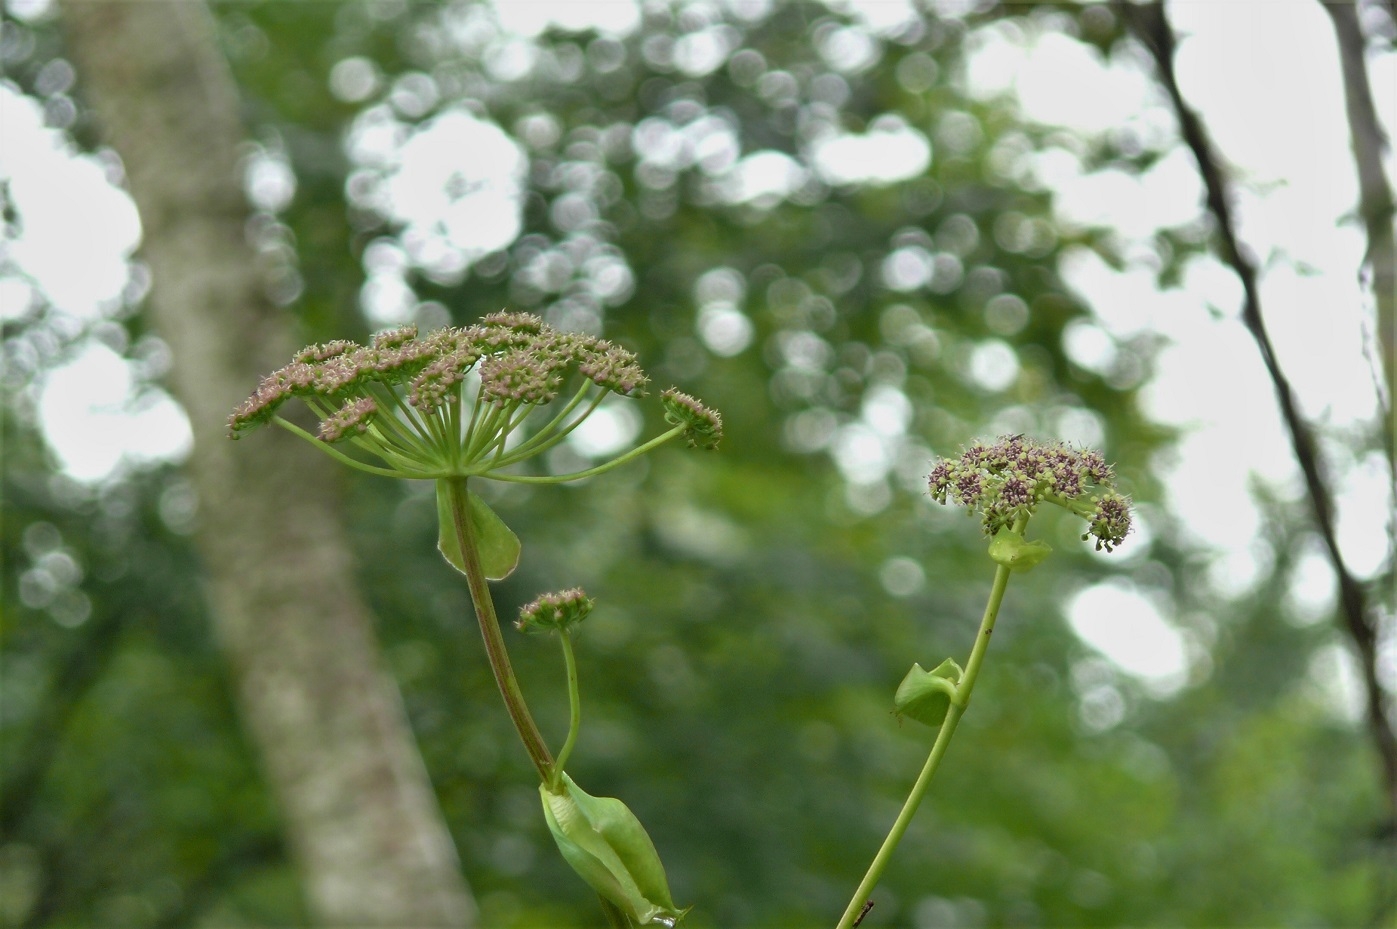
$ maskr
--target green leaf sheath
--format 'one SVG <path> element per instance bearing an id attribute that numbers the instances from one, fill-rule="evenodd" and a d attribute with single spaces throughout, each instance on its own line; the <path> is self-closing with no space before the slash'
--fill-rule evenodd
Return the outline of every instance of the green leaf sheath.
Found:
<path id="1" fill-rule="evenodd" d="M 897 689 L 894 700 L 896 712 L 933 727 L 941 725 L 951 705 L 958 702 L 958 685 L 963 675 L 961 667 L 952 659 L 948 658 L 929 673 L 915 663 Z"/>
<path id="2" fill-rule="evenodd" d="M 496 513 L 477 495 L 467 489 L 465 493 L 472 535 L 486 580 L 502 581 L 514 572 L 520 558 L 521 544 L 518 538 Z M 438 548 L 449 563 L 463 573 L 467 573 L 450 501 L 451 479 L 438 479 L 436 483 L 437 509 L 439 521 L 439 537 Z"/>
<path id="3" fill-rule="evenodd" d="M 995 562 L 1016 572 L 1026 572 L 1045 560 L 1052 550 L 1048 544 L 1040 540 L 1027 541 L 1021 532 L 1007 527 L 1001 529 L 994 535 L 988 550 L 990 556 Z"/>
<path id="4" fill-rule="evenodd" d="M 545 817 L 560 852 L 578 874 L 596 891 L 638 925 L 674 925 L 688 910 L 676 908 L 671 896 L 663 866 L 650 838 L 635 815 L 618 799 L 592 796 L 581 790 L 567 774 L 563 772 L 558 790 L 554 792 L 541 784 L 540 793 Z"/>

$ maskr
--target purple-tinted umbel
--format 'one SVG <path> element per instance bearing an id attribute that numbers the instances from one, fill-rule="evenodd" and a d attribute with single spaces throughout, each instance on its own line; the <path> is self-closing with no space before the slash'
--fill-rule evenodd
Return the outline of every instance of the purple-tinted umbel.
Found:
<path id="1" fill-rule="evenodd" d="M 585 334 L 559 332 L 529 313 L 495 313 L 472 326 L 439 329 L 420 337 L 413 326 L 378 333 L 367 346 L 343 340 L 312 346 L 297 353 L 291 363 L 267 376 L 228 419 L 232 438 L 272 420 L 323 445 L 346 442 L 383 461 L 383 468 L 330 451 L 344 462 L 375 473 L 414 478 L 482 476 L 505 480 L 540 480 L 505 470 L 559 443 L 609 395 L 643 396 L 649 381 L 632 353 L 610 342 Z M 669 389 L 661 398 L 672 430 L 633 453 L 640 454 L 671 437 L 684 436 L 690 445 L 713 448 L 721 436 L 721 417 L 693 398 Z M 276 416 L 280 405 L 300 397 L 322 420 L 314 437 Z M 535 409 L 558 400 L 552 420 L 522 442 L 515 433 Z M 629 459 L 631 453 L 585 473 L 593 473 Z"/>
<path id="2" fill-rule="evenodd" d="M 952 500 L 981 515 L 987 535 L 1012 525 L 1019 516 L 1033 513 L 1041 501 L 1059 504 L 1088 520 L 1089 529 L 1082 539 L 1095 536 L 1097 549 L 1111 550 L 1122 542 L 1131 529 L 1130 501 L 1113 489 L 1113 470 L 1096 450 L 1078 450 L 1062 442 L 1040 443 L 1017 436 L 1001 436 L 994 444 L 974 443 L 957 459 L 938 460 L 929 477 L 930 495 L 943 505 Z"/>
<path id="3" fill-rule="evenodd" d="M 378 334 L 368 347 L 344 340 L 309 347 L 296 354 L 290 364 L 265 377 L 252 396 L 236 409 L 228 421 L 233 437 L 270 420 L 279 406 L 294 396 L 341 403 L 345 410 L 362 398 L 362 391 L 372 384 L 406 388 L 408 403 L 422 413 L 459 401 L 458 386 L 474 366 L 481 375 L 481 400 L 497 403 L 544 403 L 554 398 L 568 369 L 574 368 L 597 385 L 620 394 L 643 396 L 648 380 L 631 353 L 604 340 L 583 334 L 558 332 L 527 313 L 490 314 L 478 325 L 436 330 L 419 339 L 414 326 Z"/>

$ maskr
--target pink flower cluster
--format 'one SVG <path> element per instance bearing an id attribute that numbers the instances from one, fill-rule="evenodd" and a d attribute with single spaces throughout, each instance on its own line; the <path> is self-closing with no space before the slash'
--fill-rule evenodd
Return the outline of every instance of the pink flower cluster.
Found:
<path id="1" fill-rule="evenodd" d="M 289 364 L 264 378 L 252 395 L 235 409 L 228 422 L 232 437 L 271 420 L 281 405 L 295 396 L 305 399 L 324 416 L 319 437 L 330 442 L 364 430 L 388 398 L 375 387 L 405 389 L 407 403 L 423 414 L 460 401 L 460 387 L 469 371 L 476 369 L 480 377 L 480 400 L 500 406 L 547 403 L 555 398 L 569 371 L 574 369 L 600 387 L 625 395 L 642 395 L 648 380 L 633 354 L 605 340 L 582 334 L 558 332 L 530 313 L 496 313 L 471 326 L 438 329 L 420 338 L 411 326 L 377 334 L 367 347 L 345 340 L 309 346 L 296 354 Z"/>

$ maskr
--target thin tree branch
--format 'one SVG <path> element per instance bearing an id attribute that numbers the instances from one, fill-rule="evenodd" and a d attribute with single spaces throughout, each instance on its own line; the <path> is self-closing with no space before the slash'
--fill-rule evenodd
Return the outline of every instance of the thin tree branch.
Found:
<path id="1" fill-rule="evenodd" d="M 1300 414 L 1291 385 L 1279 365 L 1262 316 L 1256 262 L 1239 244 L 1228 183 L 1203 123 L 1183 98 L 1174 67 L 1175 39 L 1161 4 L 1116 3 L 1112 5 L 1135 36 L 1149 49 L 1176 113 L 1184 141 L 1194 156 L 1205 184 L 1207 207 L 1217 222 L 1218 240 L 1223 259 L 1237 273 L 1243 287 L 1242 321 L 1257 345 L 1273 385 L 1296 458 L 1301 468 L 1317 525 L 1338 579 L 1341 623 L 1358 652 L 1365 690 L 1368 726 L 1381 763 L 1384 787 L 1392 816 L 1397 819 L 1397 736 L 1392 729 L 1377 668 L 1377 621 L 1370 613 L 1365 588 L 1347 567 L 1337 542 L 1333 502 L 1321 466 L 1314 432 Z"/>
<path id="2" fill-rule="evenodd" d="M 1365 60 L 1365 39 L 1355 2 L 1323 2 L 1319 3 L 1333 21 L 1343 78 L 1347 113 L 1360 192 L 1358 210 L 1368 240 L 1365 267 L 1375 306 L 1380 372 L 1377 376 L 1386 387 L 1379 393 L 1383 408 L 1384 447 L 1388 458 L 1390 478 L 1397 489 L 1397 444 L 1394 440 L 1392 406 L 1397 381 L 1397 265 L 1397 242 L 1394 237 L 1394 196 L 1383 165 L 1391 146 L 1378 120 Z M 1397 543 L 1397 521 L 1389 521 L 1390 542 Z"/>

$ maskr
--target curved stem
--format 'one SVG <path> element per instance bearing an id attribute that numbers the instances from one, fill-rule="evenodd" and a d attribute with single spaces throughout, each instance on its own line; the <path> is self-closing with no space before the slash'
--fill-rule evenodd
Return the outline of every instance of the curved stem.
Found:
<path id="1" fill-rule="evenodd" d="M 550 780 L 550 789 L 556 790 L 567 761 L 574 747 L 580 728 L 580 700 L 577 668 L 570 635 L 567 629 L 561 629 L 560 636 L 566 669 L 570 710 L 569 732 L 555 762 Z"/>
<path id="2" fill-rule="evenodd" d="M 482 567 L 468 513 L 467 478 L 455 477 L 446 479 L 453 523 L 488 660 L 509 715 L 524 746 L 543 781 L 551 783 L 554 761 L 529 711 L 511 665 L 494 605 Z"/>
<path id="3" fill-rule="evenodd" d="M 492 463 L 492 468 L 506 467 L 512 464 L 537 455 L 555 446 L 568 437 L 600 404 L 610 392 L 603 390 L 596 395 L 589 405 L 574 417 L 565 425 L 560 426 L 566 414 L 576 409 L 583 395 L 579 394 L 578 400 L 570 403 L 568 407 L 528 440 L 511 450 L 498 461 Z"/>
<path id="4" fill-rule="evenodd" d="M 433 479 L 443 476 L 437 473 L 421 471 L 405 468 L 392 469 L 379 467 L 359 461 L 347 455 L 292 423 L 278 416 L 272 419 L 275 424 L 310 442 L 322 451 L 339 461 L 362 472 L 381 476 L 412 479 Z"/>
<path id="5" fill-rule="evenodd" d="M 488 472 L 484 475 L 490 479 L 518 483 L 536 483 L 543 484 L 567 482 L 601 474 L 642 455 L 683 433 L 685 426 L 676 426 L 670 430 L 614 459 L 586 470 L 564 475 L 513 475 Z"/>
<path id="6" fill-rule="evenodd" d="M 936 772 L 967 706 L 989 643 L 1010 575 L 1010 568 L 1000 565 L 996 571 L 991 592 L 971 653 L 960 681 L 926 762 L 900 812 L 838 924 L 836 929 L 851 929 L 860 917 L 867 900 L 886 869 L 893 853 L 907 829 Z M 1028 517 L 1020 517 L 1013 528 L 1022 534 Z"/>

